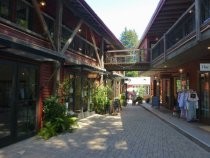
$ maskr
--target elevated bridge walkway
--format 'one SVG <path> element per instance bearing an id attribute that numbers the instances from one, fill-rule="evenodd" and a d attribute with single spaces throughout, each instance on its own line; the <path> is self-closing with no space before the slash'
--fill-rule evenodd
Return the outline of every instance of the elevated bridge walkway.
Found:
<path id="1" fill-rule="evenodd" d="M 147 50 L 143 49 L 131 49 L 127 50 L 119 50 L 107 51 L 104 65 L 107 70 L 112 71 L 148 71 L 150 68 L 150 58 L 149 53 Z"/>

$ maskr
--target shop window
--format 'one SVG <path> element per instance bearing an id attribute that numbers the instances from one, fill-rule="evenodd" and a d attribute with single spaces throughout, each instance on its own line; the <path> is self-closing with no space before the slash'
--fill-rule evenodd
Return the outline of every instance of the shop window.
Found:
<path id="1" fill-rule="evenodd" d="M 9 13 L 10 1 L 2 0 L 0 0 L 0 15 L 2 18 L 9 19 Z"/>

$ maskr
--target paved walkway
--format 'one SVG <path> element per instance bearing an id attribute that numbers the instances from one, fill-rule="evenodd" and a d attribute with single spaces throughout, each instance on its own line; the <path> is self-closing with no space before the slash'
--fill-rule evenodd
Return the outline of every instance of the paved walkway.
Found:
<path id="1" fill-rule="evenodd" d="M 36 137 L 31 138 L 4 148 L 0 149 L 0 158 L 85 158 L 158 158 L 210 158 L 210 153 L 205 150 L 195 143 L 176 130 L 167 123 L 156 116 L 141 106 L 128 106 L 122 109 L 124 110 L 118 116 L 106 116 L 94 115 L 88 118 L 79 121 L 80 128 L 73 133 L 68 133 L 57 136 L 45 141 Z"/>
<path id="2" fill-rule="evenodd" d="M 195 122 L 188 123 L 187 121 L 181 118 L 176 117 L 172 116 L 172 112 L 167 109 L 166 109 L 163 107 L 158 108 L 160 109 L 154 108 L 149 104 L 143 103 L 145 104 L 142 104 L 143 107 L 157 116 L 161 119 L 166 122 L 172 126 L 180 132 L 205 149 L 206 150 L 210 152 L 210 126 Z"/>

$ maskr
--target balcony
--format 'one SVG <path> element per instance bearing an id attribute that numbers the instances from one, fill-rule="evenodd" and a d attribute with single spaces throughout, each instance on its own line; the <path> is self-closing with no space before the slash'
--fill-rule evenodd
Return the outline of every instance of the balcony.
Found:
<path id="1" fill-rule="evenodd" d="M 188 59 L 196 59 L 199 55 L 200 54 L 193 51 L 197 46 L 197 40 L 203 41 L 209 38 L 209 35 L 205 34 L 208 30 L 209 28 L 210 20 L 208 20 L 210 17 L 209 8 L 210 10 L 210 6 L 209 1 L 205 0 L 201 2 L 200 15 L 199 19 L 200 21 L 198 25 L 198 21 L 196 24 L 196 17 L 197 15 L 195 7 L 195 3 L 188 8 L 172 26 L 159 40 L 151 49 L 151 64 L 154 68 L 155 67 L 159 65 L 164 66 L 162 65 L 166 63 L 167 60 L 167 63 L 173 63 L 173 65 L 177 64 L 181 64 L 181 61 Z"/>

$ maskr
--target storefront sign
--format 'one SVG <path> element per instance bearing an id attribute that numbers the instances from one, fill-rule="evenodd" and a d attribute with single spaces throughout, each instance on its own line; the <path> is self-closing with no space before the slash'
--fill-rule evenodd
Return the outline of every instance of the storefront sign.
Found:
<path id="1" fill-rule="evenodd" d="M 210 71 L 210 63 L 200 63 L 200 71 Z"/>

